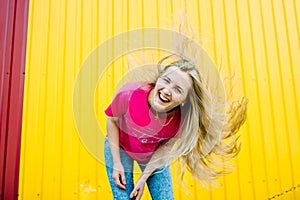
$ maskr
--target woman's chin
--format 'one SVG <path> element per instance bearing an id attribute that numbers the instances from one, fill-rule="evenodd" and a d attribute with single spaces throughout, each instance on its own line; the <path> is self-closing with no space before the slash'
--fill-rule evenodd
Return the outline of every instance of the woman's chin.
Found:
<path id="1" fill-rule="evenodd" d="M 153 108 L 158 112 L 167 112 L 167 107 L 160 104 L 158 105 L 157 105 Z"/>

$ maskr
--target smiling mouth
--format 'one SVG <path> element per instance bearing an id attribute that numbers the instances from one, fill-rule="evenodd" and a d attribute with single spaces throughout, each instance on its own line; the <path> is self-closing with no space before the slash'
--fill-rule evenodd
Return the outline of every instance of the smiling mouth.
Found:
<path id="1" fill-rule="evenodd" d="M 160 91 L 158 95 L 158 96 L 161 101 L 165 103 L 171 102 L 170 101 L 170 100 L 164 97 Z"/>

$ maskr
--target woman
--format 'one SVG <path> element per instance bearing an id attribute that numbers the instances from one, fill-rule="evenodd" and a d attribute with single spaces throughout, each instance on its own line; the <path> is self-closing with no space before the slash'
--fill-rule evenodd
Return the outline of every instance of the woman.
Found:
<path id="1" fill-rule="evenodd" d="M 182 164 L 188 168 L 197 180 L 213 184 L 212 180 L 227 172 L 219 168 L 224 166 L 220 159 L 231 158 L 237 154 L 239 149 L 234 139 L 227 141 L 236 132 L 244 121 L 245 115 L 246 102 L 244 101 L 231 106 L 228 112 L 224 113 L 220 106 L 225 102 L 218 102 L 214 100 L 207 86 L 203 81 L 197 68 L 190 62 L 184 59 L 180 59 L 164 68 L 154 83 L 129 83 L 124 85 L 116 95 L 105 112 L 109 117 L 107 121 L 107 138 L 105 142 L 105 154 L 107 173 L 113 193 L 115 199 L 141 199 L 146 181 L 153 199 L 173 199 L 172 180 L 169 165 L 172 160 L 179 158 Z M 138 162 L 143 172 L 134 186 L 133 182 L 133 160 Z"/>

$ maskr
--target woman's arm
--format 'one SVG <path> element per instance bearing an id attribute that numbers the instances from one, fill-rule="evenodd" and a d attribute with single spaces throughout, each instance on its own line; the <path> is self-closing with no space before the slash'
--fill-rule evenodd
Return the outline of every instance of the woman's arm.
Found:
<path id="1" fill-rule="evenodd" d="M 114 180 L 117 186 L 123 189 L 126 189 L 125 184 L 126 186 L 126 181 L 124 171 L 123 165 L 122 165 L 120 157 L 119 137 L 119 128 L 117 123 L 118 119 L 118 118 L 113 117 L 109 117 L 106 124 L 107 130 L 108 139 L 110 146 L 111 151 L 113 159 L 114 166 L 113 167 L 113 172 L 112 177 Z"/>
<path id="2" fill-rule="evenodd" d="M 147 180 L 150 175 L 158 168 L 162 166 L 163 163 L 161 158 L 163 158 L 166 153 L 171 151 L 171 150 L 177 139 L 176 138 L 172 138 L 168 140 L 169 141 L 159 146 L 160 147 L 156 150 L 155 151 L 147 165 L 141 176 L 145 179 Z"/>
<path id="3" fill-rule="evenodd" d="M 109 117 L 107 120 L 106 124 L 107 130 L 108 140 L 110 145 L 113 158 L 114 164 L 116 163 L 120 163 L 121 162 L 120 160 L 119 143 L 119 129 L 117 123 L 117 121 L 118 119 L 114 117 Z"/>
<path id="4" fill-rule="evenodd" d="M 170 138 L 169 141 L 159 146 L 159 147 L 153 154 L 150 160 L 147 165 L 142 174 L 135 185 L 135 186 L 132 192 L 131 193 L 130 197 L 133 198 L 133 196 L 136 196 L 136 200 L 139 200 L 141 197 L 144 189 L 144 185 L 147 180 L 152 173 L 158 168 L 162 166 L 163 163 L 161 158 L 164 157 L 164 154 L 170 151 L 175 143 L 177 139 L 175 138 Z"/>

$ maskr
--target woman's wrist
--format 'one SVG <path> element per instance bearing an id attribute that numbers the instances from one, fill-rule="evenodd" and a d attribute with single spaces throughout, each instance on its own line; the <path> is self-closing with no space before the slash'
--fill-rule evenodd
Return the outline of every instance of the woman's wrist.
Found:
<path id="1" fill-rule="evenodd" d="M 152 173 L 150 172 L 148 172 L 144 171 L 140 177 L 141 180 L 146 181 Z"/>
<path id="2" fill-rule="evenodd" d="M 122 164 L 121 160 L 114 160 L 114 165 L 118 165 Z"/>

